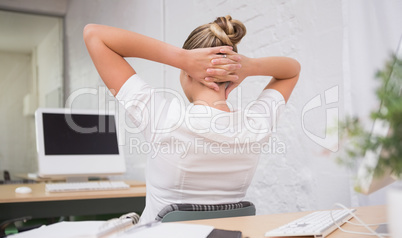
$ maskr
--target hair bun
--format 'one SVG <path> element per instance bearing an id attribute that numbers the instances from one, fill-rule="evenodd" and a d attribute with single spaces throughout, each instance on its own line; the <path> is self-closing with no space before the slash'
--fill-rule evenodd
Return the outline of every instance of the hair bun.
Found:
<path id="1" fill-rule="evenodd" d="M 243 23 L 237 20 L 233 20 L 231 16 L 227 15 L 226 17 L 218 17 L 214 22 L 210 24 L 210 29 L 215 36 L 225 44 L 228 45 L 235 47 L 241 40 L 245 35 L 246 33 L 246 28 Z"/>
<path id="2" fill-rule="evenodd" d="M 233 20 L 229 15 L 225 17 L 219 17 L 213 22 L 202 25 L 193 30 L 188 37 L 184 43 L 183 46 L 184 49 L 192 49 L 201 48 L 222 46 L 227 45 L 233 47 L 233 51 L 237 52 L 237 45 L 246 33 L 246 29 L 244 24 L 237 20 Z"/>

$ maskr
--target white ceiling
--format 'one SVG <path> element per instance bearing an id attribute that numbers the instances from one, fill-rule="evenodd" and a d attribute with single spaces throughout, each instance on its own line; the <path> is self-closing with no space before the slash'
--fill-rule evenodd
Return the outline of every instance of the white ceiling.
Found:
<path id="1" fill-rule="evenodd" d="M 32 49 L 39 44 L 42 40 L 61 20 L 61 18 L 21 13 L 5 11 L 0 10 L 0 51 L 14 52 L 23 53 L 31 53 Z"/>

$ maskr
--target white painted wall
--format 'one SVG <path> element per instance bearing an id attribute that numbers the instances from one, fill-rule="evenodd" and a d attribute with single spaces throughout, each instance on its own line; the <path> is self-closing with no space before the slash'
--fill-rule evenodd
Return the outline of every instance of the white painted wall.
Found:
<path id="1" fill-rule="evenodd" d="M 36 57 L 38 90 L 38 107 L 51 107 L 56 108 L 63 105 L 63 86 L 64 82 L 63 71 L 63 24 L 62 19 L 54 19 L 54 26 L 37 46 L 33 50 Z"/>
<path id="2" fill-rule="evenodd" d="M 114 102 L 112 98 L 105 95 L 103 85 L 86 51 L 82 36 L 82 31 L 86 23 L 97 23 L 115 26 L 138 32 L 167 42 L 180 47 L 190 31 L 199 25 L 212 21 L 218 16 L 229 14 L 245 23 L 248 33 L 239 46 L 239 52 L 252 57 L 279 55 L 294 57 L 300 61 L 302 68 L 300 80 L 278 125 L 277 141 L 286 144 L 286 154 L 263 155 L 254 180 L 248 192 L 247 199 L 255 202 L 260 214 L 331 208 L 335 202 L 341 202 L 347 206 L 359 204 L 352 189 L 351 176 L 346 169 L 338 166 L 335 162 L 336 140 L 324 140 L 333 138 L 325 132 L 333 123 L 333 116 L 338 115 L 342 119 L 345 109 L 345 98 L 355 100 L 350 96 L 352 91 L 360 89 L 358 82 L 365 83 L 362 78 L 350 87 L 349 83 L 345 92 L 345 79 L 350 78 L 349 73 L 345 74 L 345 58 L 352 49 L 346 47 L 345 32 L 357 34 L 370 26 L 362 22 L 360 29 L 352 23 L 353 19 L 344 15 L 348 7 L 343 0 L 267 1 L 256 0 L 244 1 L 187 0 L 167 1 L 161 0 L 139 1 L 90 1 L 70 0 L 66 16 L 67 77 L 66 82 L 66 96 L 74 95 L 71 106 L 78 108 L 96 108 L 107 109 L 109 104 Z M 177 69 L 137 59 L 129 59 L 137 72 L 152 85 L 156 87 L 167 87 L 181 92 Z M 145 162 L 145 155 L 130 151 L 129 138 L 142 136 L 126 133 L 123 139 L 126 144 L 126 154 L 128 171 L 124 178 L 143 178 L 142 168 Z M 232 93 L 229 99 L 234 105 L 239 96 L 242 103 L 250 102 L 269 80 L 267 77 L 244 81 L 240 95 L 239 90 Z M 83 95 L 76 92 L 90 92 L 91 88 L 99 91 L 98 95 Z M 312 103 L 314 98 L 323 104 L 315 108 Z M 349 10 L 351 14 L 359 8 L 358 4 Z M 373 101 L 374 95 L 364 95 Z M 386 23 L 379 22 L 379 27 Z"/>
<path id="3" fill-rule="evenodd" d="M 31 55 L 27 54 L 4 52 L 0 52 L 0 70 L 1 74 L 0 81 L 0 125 L 2 125 L 0 135 L 0 171 L 7 170 L 13 175 L 20 173 L 27 173 L 32 171 L 36 171 L 36 153 L 34 127 L 34 117 L 27 117 L 23 115 L 23 99 L 26 94 L 31 93 L 32 77 Z"/>

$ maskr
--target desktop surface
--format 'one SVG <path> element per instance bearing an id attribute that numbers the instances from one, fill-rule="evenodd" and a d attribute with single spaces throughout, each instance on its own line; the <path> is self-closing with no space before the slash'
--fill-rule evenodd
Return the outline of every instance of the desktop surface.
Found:
<path id="1" fill-rule="evenodd" d="M 48 218 L 64 216 L 87 215 L 96 215 L 120 213 L 122 214 L 132 212 L 142 212 L 145 206 L 145 202 L 146 188 L 144 183 L 133 181 L 124 181 L 130 185 L 130 189 L 107 191 L 96 191 L 52 193 L 45 192 L 45 183 L 29 184 L 10 184 L 0 185 L 0 223 L 5 220 L 13 219 L 28 216 L 35 218 Z M 19 194 L 15 192 L 16 187 L 30 187 L 33 192 L 26 194 Z"/>
<path id="2" fill-rule="evenodd" d="M 294 220 L 302 217 L 312 212 L 313 211 L 308 212 L 288 213 L 251 216 L 227 218 L 190 221 L 185 221 L 185 223 L 209 225 L 213 226 L 218 229 L 233 230 L 237 230 L 242 231 L 243 237 L 256 238 L 263 238 L 266 232 L 281 226 Z M 360 207 L 356 208 L 355 214 L 365 222 L 368 223 L 381 223 L 386 222 L 386 207 L 384 206 L 376 206 Z M 355 238 L 371 237 L 373 236 L 368 236 L 346 233 L 338 229 L 326 237 L 331 238 Z M 345 224 L 341 227 L 347 230 L 363 232 L 369 232 L 363 227 L 359 227 L 349 224 Z M 349 221 L 355 222 L 357 221 L 353 218 Z"/>
<path id="3" fill-rule="evenodd" d="M 49 193 L 45 191 L 45 183 L 27 184 L 6 184 L 0 185 L 0 203 L 32 202 L 41 201 L 48 201 L 69 200 L 106 198 L 129 197 L 136 197 L 145 196 L 146 193 L 145 184 L 146 183 L 134 181 L 125 181 L 130 185 L 130 189 L 120 190 L 98 191 L 72 192 L 58 193 Z M 19 194 L 15 192 L 15 188 L 22 187 L 31 187 L 32 192 L 27 194 Z"/>

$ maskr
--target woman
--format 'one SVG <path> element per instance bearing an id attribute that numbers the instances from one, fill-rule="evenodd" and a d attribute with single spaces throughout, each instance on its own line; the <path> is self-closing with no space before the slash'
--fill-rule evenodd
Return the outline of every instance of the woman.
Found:
<path id="1" fill-rule="evenodd" d="M 147 142 L 151 143 L 153 150 L 151 158 L 147 160 L 146 176 L 147 192 L 145 209 L 141 217 L 142 223 L 154 220 L 158 212 L 164 207 L 172 203 L 187 203 L 210 204 L 238 202 L 244 198 L 251 181 L 264 144 L 269 138 L 278 113 L 277 108 L 282 102 L 287 101 L 299 77 L 300 65 L 296 60 L 285 57 L 250 58 L 236 53 L 238 44 L 247 31 L 241 22 L 227 16 L 217 18 L 214 22 L 200 26 L 191 33 L 181 49 L 154 39 L 132 32 L 112 27 L 97 25 L 87 25 L 84 30 L 84 39 L 91 57 L 103 81 L 125 107 L 134 123 L 141 128 Z M 139 77 L 133 68 L 125 61 L 124 57 L 137 57 L 170 65 L 181 69 L 180 80 L 183 89 L 190 103 L 185 109 L 179 98 L 169 100 Z M 240 110 L 234 110 L 226 101 L 228 94 L 247 77 L 255 75 L 273 76 L 271 80 L 256 100 Z"/>

